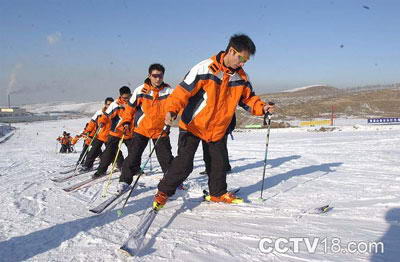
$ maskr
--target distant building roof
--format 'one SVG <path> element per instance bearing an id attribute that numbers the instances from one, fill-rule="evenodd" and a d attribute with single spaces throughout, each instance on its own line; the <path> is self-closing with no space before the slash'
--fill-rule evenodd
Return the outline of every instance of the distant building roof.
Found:
<path id="1" fill-rule="evenodd" d="M 14 109 L 12 108 L 2 108 L 1 107 L 0 112 L 14 112 Z"/>

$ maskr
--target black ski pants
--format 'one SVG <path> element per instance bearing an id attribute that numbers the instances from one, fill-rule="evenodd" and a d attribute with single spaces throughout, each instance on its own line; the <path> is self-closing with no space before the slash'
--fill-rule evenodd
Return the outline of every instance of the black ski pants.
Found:
<path id="1" fill-rule="evenodd" d="M 203 155 L 203 159 L 205 163 L 205 170 L 207 174 L 210 172 L 211 166 L 210 168 L 211 163 L 211 159 L 208 147 L 206 144 L 208 144 L 204 141 L 202 141 Z M 231 166 L 229 160 L 229 155 L 227 147 L 228 134 L 226 134 L 223 139 L 224 147 L 223 153 L 224 161 L 224 169 L 225 171 L 229 171 L 231 170 Z"/>
<path id="2" fill-rule="evenodd" d="M 95 160 L 102 152 L 101 148 L 104 143 L 104 142 L 96 138 L 92 141 L 91 147 L 87 154 L 84 164 L 84 166 L 88 168 L 92 168 L 93 164 Z"/>
<path id="3" fill-rule="evenodd" d="M 119 181 L 124 182 L 131 184 L 133 180 L 133 176 L 139 172 L 141 163 L 141 158 L 150 138 L 137 133 L 134 133 L 131 144 L 128 148 L 128 155 L 123 163 L 121 175 Z M 159 138 L 158 143 L 156 139 L 152 139 L 155 146 L 155 152 L 159 163 L 164 174 L 166 173 L 173 158 L 172 151 L 171 153 L 172 148 L 170 142 L 169 136 Z"/>
<path id="4" fill-rule="evenodd" d="M 67 144 L 66 147 L 67 153 L 72 153 L 73 152 L 72 148 L 70 144 Z"/>
<path id="5" fill-rule="evenodd" d="M 83 163 L 85 160 L 87 156 L 86 150 L 87 152 L 88 146 L 85 142 L 82 149 L 82 151 L 77 162 L 78 163 Z M 86 153 L 86 156 L 85 154 Z"/>
<path id="6" fill-rule="evenodd" d="M 172 161 L 168 171 L 160 182 L 158 186 L 159 191 L 163 192 L 170 196 L 174 194 L 177 187 L 182 184 L 185 179 L 189 176 L 193 169 L 193 162 L 195 153 L 201 140 L 201 139 L 189 132 L 184 130 L 180 130 L 178 142 L 178 154 Z M 209 151 L 210 159 L 210 171 L 208 174 L 208 183 L 209 191 L 212 196 L 221 196 L 227 192 L 226 173 L 224 169 L 225 164 L 223 151 L 225 147 L 224 138 L 215 142 L 205 142 L 205 148 Z"/>
<path id="7" fill-rule="evenodd" d="M 115 157 L 118 150 L 118 146 L 120 139 L 120 138 L 114 136 L 110 136 L 107 143 L 106 147 L 101 157 L 100 163 L 98 169 L 97 168 L 97 173 L 103 173 L 107 172 L 108 166 L 113 163 Z M 121 150 L 120 149 L 116 163 L 117 167 L 121 169 L 124 159 L 123 155 Z M 129 140 L 124 140 L 123 142 L 129 149 L 129 145 L 131 141 L 131 139 L 127 139 Z"/>
<path id="8" fill-rule="evenodd" d="M 62 153 L 67 153 L 67 145 L 65 144 L 61 144 L 61 147 L 59 152 Z"/>

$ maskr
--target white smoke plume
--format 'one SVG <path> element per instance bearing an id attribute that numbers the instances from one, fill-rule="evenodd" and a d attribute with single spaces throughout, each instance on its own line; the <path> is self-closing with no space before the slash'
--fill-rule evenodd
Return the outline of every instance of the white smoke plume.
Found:
<path id="1" fill-rule="evenodd" d="M 22 68 L 22 64 L 16 64 L 13 69 L 10 75 L 10 79 L 7 90 L 7 95 L 11 94 L 17 83 L 17 75 L 18 71 Z"/>

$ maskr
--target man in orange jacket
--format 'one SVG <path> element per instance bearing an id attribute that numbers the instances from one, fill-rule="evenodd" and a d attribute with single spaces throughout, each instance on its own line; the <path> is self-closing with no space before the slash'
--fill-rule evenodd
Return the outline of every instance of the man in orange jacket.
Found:
<path id="1" fill-rule="evenodd" d="M 122 122 L 126 133 L 131 132 L 133 124 L 134 131 L 132 141 L 128 148 L 128 155 L 123 163 L 121 175 L 119 179 L 120 183 L 118 191 L 121 192 L 128 189 L 133 180 L 133 176 L 137 174 L 140 170 L 141 158 L 150 138 L 154 142 L 161 136 L 155 147 L 155 151 L 162 170 L 165 174 L 169 165 L 173 158 L 169 136 L 163 132 L 165 113 L 165 104 L 167 97 L 173 92 L 169 85 L 163 82 L 165 68 L 160 64 L 151 64 L 148 70 L 148 76 L 144 83 L 135 89 L 126 109 L 124 115 Z"/>
<path id="2" fill-rule="evenodd" d="M 81 158 L 85 157 L 84 156 L 86 149 L 87 151 L 88 145 L 86 142 L 87 139 L 84 140 L 84 141 L 82 150 L 77 162 L 76 165 L 78 165 L 82 162 L 85 160 Z M 74 141 L 71 143 L 75 145 L 82 137 L 86 137 L 88 135 L 85 132 L 86 129 L 89 123 L 86 123 L 84 130 L 81 134 L 75 136 Z"/>
<path id="3" fill-rule="evenodd" d="M 104 125 L 92 142 L 91 141 L 96 133 L 99 127 L 100 118 L 106 111 L 110 105 L 115 100 L 111 97 L 107 97 L 104 102 L 104 105 L 102 109 L 97 111 L 92 117 L 90 121 L 86 126 L 84 133 L 86 133 L 91 140 L 85 141 L 85 145 L 87 146 L 91 143 L 91 147 L 87 153 L 83 164 L 80 170 L 84 171 L 88 171 L 93 168 L 93 164 L 95 160 L 101 153 L 101 148 L 103 144 L 107 142 L 109 129 L 110 129 L 110 125 Z"/>
<path id="4" fill-rule="evenodd" d="M 96 127 L 92 121 L 88 121 L 90 122 L 86 123 L 85 127 L 81 134 L 75 137 L 80 137 L 78 138 L 84 137 L 84 141 L 82 150 L 77 162 L 76 165 L 82 164 L 85 160 L 87 155 L 86 151 L 87 151 L 91 141 L 92 140 L 96 130 L 95 129 Z"/>
<path id="5" fill-rule="evenodd" d="M 158 185 L 158 191 L 154 198 L 153 207 L 158 210 L 163 207 L 169 197 L 173 195 L 176 189 L 189 175 L 193 169 L 193 159 L 200 141 L 205 141 L 211 160 L 208 185 L 210 194 L 207 198 L 208 201 L 231 203 L 240 203 L 244 201 L 232 193 L 227 191 L 226 174 L 224 167 L 225 163 L 223 153 L 225 146 L 223 140 L 238 104 L 252 114 L 260 116 L 274 111 L 274 106 L 261 101 L 255 94 L 246 72 L 242 68 L 251 56 L 255 54 L 256 48 L 252 40 L 246 35 L 232 35 L 226 50 L 195 65 L 167 99 L 165 124 L 171 125 L 177 114 L 181 112 L 181 119 L 179 123 L 180 131 L 178 143 L 178 154 L 172 162 L 167 172 Z"/>
<path id="6" fill-rule="evenodd" d="M 124 86 L 119 89 L 120 96 L 117 101 L 112 102 L 105 112 L 99 119 L 99 124 L 101 128 L 102 128 L 108 125 L 110 126 L 107 144 L 105 149 L 101 157 L 100 163 L 98 168 L 96 172 L 93 176 L 94 178 L 99 177 L 105 175 L 108 167 L 113 161 L 117 153 L 118 149 L 119 142 L 122 138 L 123 135 L 124 137 L 123 141 L 127 148 L 131 140 L 132 136 L 131 134 L 125 134 L 122 126 L 120 125 L 122 120 L 124 111 L 128 104 L 128 102 L 132 95 L 130 88 L 126 86 Z M 121 169 L 124 158 L 121 150 L 118 155 L 117 162 L 117 168 Z"/>

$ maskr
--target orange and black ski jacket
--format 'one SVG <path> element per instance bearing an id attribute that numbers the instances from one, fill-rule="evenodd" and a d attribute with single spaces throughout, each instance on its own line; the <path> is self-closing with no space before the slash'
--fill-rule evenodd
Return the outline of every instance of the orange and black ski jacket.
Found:
<path id="1" fill-rule="evenodd" d="M 103 126 L 101 130 L 99 132 L 97 136 L 97 139 L 105 143 L 108 141 L 109 134 L 111 126 L 111 122 L 109 121 L 106 122 L 108 123 L 103 124 Z M 103 116 L 106 110 L 104 107 L 102 110 L 102 114 L 97 118 L 96 123 L 97 121 L 97 126 L 100 126 L 102 116 Z"/>
<path id="2" fill-rule="evenodd" d="M 61 136 L 57 138 L 57 142 L 58 140 L 60 144 L 67 145 L 70 143 L 69 137 L 63 136 Z"/>
<path id="3" fill-rule="evenodd" d="M 158 138 L 162 132 L 164 126 L 165 116 L 167 112 L 165 109 L 166 100 L 172 92 L 172 88 L 167 84 L 163 83 L 158 87 L 153 87 L 149 79 L 146 79 L 143 85 L 140 86 L 135 89 L 123 115 L 123 119 L 122 124 L 133 123 L 134 131 L 135 132 L 152 139 Z M 166 134 L 162 134 L 162 136 L 166 136 Z"/>
<path id="4" fill-rule="evenodd" d="M 94 115 L 93 115 L 91 119 L 87 124 L 83 132 L 88 134 L 91 137 L 93 137 L 95 134 L 97 130 L 98 126 L 98 119 L 103 115 L 103 111 L 101 110 L 97 110 L 99 111 L 96 111 Z"/>
<path id="5" fill-rule="evenodd" d="M 265 103 L 253 92 L 252 86 L 247 75 L 243 69 L 232 70 L 223 65 L 224 52 L 220 52 L 219 54 L 201 62 L 193 67 L 188 73 L 180 84 L 174 90 L 167 100 L 166 111 L 182 114 L 179 124 L 180 128 L 187 130 L 203 140 L 210 142 L 214 142 L 223 138 L 235 112 L 238 104 L 253 115 L 263 115 Z"/>
<path id="6" fill-rule="evenodd" d="M 123 131 L 123 127 L 121 124 L 123 118 L 123 114 L 128 104 L 127 103 L 124 99 L 120 98 L 119 99 L 111 103 L 107 110 L 104 113 L 99 119 L 99 123 L 103 124 L 103 128 L 107 126 L 108 123 L 109 127 L 109 135 L 121 138 L 124 132 Z M 130 139 L 132 136 L 131 132 L 130 134 L 124 136 L 124 139 Z"/>
<path id="7" fill-rule="evenodd" d="M 95 112 L 90 121 L 87 123 L 83 132 L 83 133 L 87 135 L 86 139 L 85 140 L 85 144 L 89 145 L 91 141 L 97 130 L 98 126 L 97 119 L 103 114 L 102 110 L 99 110 Z"/>
<path id="8" fill-rule="evenodd" d="M 108 138 L 111 126 L 111 122 L 109 121 L 107 121 L 103 126 L 101 130 L 99 132 L 96 138 L 101 141 L 105 143 L 108 141 Z M 101 116 L 98 121 L 98 124 L 100 124 L 100 122 Z"/>

